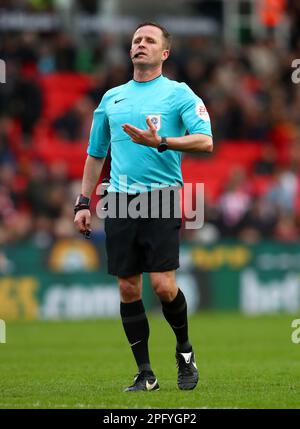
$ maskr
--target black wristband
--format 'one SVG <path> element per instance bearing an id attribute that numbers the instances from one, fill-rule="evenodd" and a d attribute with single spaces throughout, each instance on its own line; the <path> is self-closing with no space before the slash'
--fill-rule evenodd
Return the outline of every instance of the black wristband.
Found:
<path id="1" fill-rule="evenodd" d="M 84 196 L 81 194 L 77 197 L 74 209 L 74 214 L 81 210 L 88 209 L 89 211 L 90 207 L 90 200 L 89 198 Z"/>

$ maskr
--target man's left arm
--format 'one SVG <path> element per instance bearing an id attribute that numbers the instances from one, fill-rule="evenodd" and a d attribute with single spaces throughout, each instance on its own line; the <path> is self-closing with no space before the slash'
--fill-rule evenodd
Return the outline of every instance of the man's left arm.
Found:
<path id="1" fill-rule="evenodd" d="M 174 107 L 178 112 L 178 114 L 189 134 L 187 135 L 178 137 L 174 136 L 166 136 L 167 149 L 184 152 L 213 152 L 213 143 L 210 118 L 206 108 L 202 100 L 185 84 L 180 84 L 174 98 Z M 154 148 L 158 148 L 162 141 L 162 137 L 159 136 L 154 125 L 148 116 L 146 120 L 148 127 L 147 131 L 140 129 L 130 124 L 124 124 L 123 129 L 131 138 L 133 142 Z"/>
<path id="2" fill-rule="evenodd" d="M 182 137 L 166 137 L 166 141 L 168 145 L 168 149 L 185 152 L 213 152 L 213 140 L 211 136 L 204 134 L 197 133 L 195 134 L 186 135 Z"/>
<path id="3" fill-rule="evenodd" d="M 211 136 L 204 134 L 198 133 L 187 135 L 180 137 L 167 137 L 166 140 L 168 147 L 168 149 L 177 151 L 186 152 L 212 152 L 213 148 L 213 141 Z M 131 138 L 133 142 L 139 144 L 150 147 L 156 148 L 160 145 L 162 141 L 162 137 L 157 134 L 157 131 L 154 125 L 148 117 L 147 119 L 148 129 L 144 130 L 137 128 L 130 124 L 124 124 L 123 129 Z"/>

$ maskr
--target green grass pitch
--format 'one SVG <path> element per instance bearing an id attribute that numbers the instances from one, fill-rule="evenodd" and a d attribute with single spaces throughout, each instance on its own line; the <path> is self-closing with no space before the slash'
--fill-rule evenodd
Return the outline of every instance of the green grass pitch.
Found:
<path id="1" fill-rule="evenodd" d="M 150 316 L 150 354 L 152 365 L 160 384 L 160 392 L 123 393 L 123 388 L 132 383 L 136 368 L 131 352 L 127 344 L 120 320 L 104 320 L 61 322 L 6 322 L 7 342 L 0 345 L 0 408 L 188 408 L 300 408 L 300 344 L 294 344 L 291 340 L 291 323 L 297 316 L 287 315 L 248 317 L 234 313 L 204 313 L 190 317 L 190 336 L 195 348 L 200 377 L 199 384 L 194 391 L 179 391 L 176 384 L 176 370 L 174 354 L 175 340 L 171 330 L 161 315 Z"/>

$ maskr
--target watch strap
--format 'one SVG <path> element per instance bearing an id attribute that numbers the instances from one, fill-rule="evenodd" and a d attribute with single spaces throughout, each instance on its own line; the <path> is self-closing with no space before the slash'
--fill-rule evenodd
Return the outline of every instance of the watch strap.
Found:
<path id="1" fill-rule="evenodd" d="M 78 211 L 86 209 L 90 210 L 90 198 L 84 196 L 84 195 L 81 194 L 77 197 L 74 209 L 74 211 L 75 215 Z"/>

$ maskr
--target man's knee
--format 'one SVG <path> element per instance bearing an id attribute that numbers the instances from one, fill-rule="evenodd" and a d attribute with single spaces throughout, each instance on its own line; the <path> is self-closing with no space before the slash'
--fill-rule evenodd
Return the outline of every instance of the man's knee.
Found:
<path id="1" fill-rule="evenodd" d="M 151 273 L 151 283 L 154 291 L 159 298 L 163 301 L 170 302 L 174 299 L 175 299 L 177 292 L 177 288 L 175 280 L 175 276 L 171 275 L 168 273 Z"/>
<path id="2" fill-rule="evenodd" d="M 129 277 L 123 278 L 119 277 L 118 280 L 121 298 L 122 302 L 127 303 L 133 302 L 138 300 L 141 299 L 141 276 L 131 276 L 133 277 Z"/>

